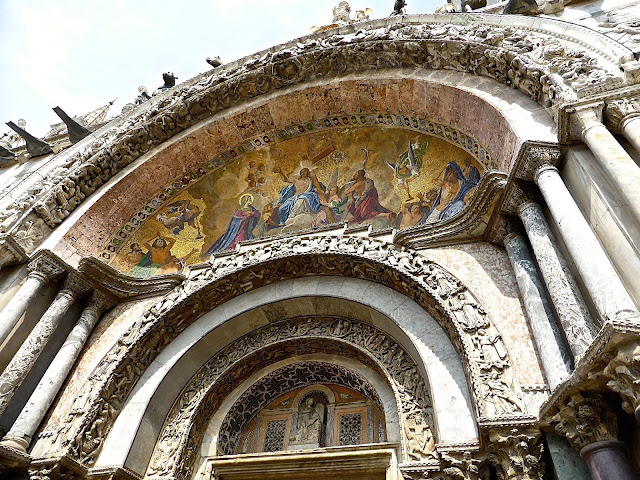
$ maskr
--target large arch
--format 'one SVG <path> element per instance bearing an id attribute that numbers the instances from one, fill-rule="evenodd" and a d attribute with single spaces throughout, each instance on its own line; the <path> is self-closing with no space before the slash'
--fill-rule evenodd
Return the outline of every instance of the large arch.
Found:
<path id="1" fill-rule="evenodd" d="M 279 282 L 284 279 L 311 276 L 335 276 L 360 278 L 388 286 L 410 298 L 427 311 L 449 335 L 465 368 L 467 379 L 480 423 L 495 418 L 530 419 L 522 408 L 515 405 L 505 409 L 500 399 L 507 395 L 517 399 L 520 390 L 513 378 L 509 357 L 499 333 L 493 325 L 490 318 L 466 288 L 443 268 L 413 252 L 369 238 L 320 237 L 293 237 L 215 259 L 213 264 L 197 268 L 183 285 L 161 300 L 138 320 L 97 367 L 87 383 L 82 397 L 77 400 L 57 437 L 47 449 L 56 455 L 65 454 L 87 467 L 93 464 L 114 421 L 136 382 L 163 348 L 199 317 L 212 309 L 261 286 Z M 497 347 L 493 354 L 488 349 L 489 343 Z"/>

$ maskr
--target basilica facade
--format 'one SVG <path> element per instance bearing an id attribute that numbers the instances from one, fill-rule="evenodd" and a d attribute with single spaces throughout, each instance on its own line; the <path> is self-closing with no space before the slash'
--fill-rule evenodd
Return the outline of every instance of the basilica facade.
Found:
<path id="1" fill-rule="evenodd" d="M 177 85 L 169 73 L 161 90 L 142 94 L 109 120 L 108 105 L 75 120 L 58 111 L 63 121 L 41 140 L 14 125 L 19 135 L 1 137 L 0 173 L 0 475 L 18 479 L 202 480 L 335 478 L 436 480 L 635 479 L 640 471 L 640 188 L 640 17 L 635 2 L 448 3 L 436 14 L 392 16 L 376 20 L 342 2 L 334 9 L 334 22 L 312 34 L 215 68 Z"/>

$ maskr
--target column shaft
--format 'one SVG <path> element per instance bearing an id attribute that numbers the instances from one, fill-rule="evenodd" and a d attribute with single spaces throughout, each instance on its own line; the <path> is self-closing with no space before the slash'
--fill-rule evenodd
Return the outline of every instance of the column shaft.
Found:
<path id="1" fill-rule="evenodd" d="M 101 308 L 91 305 L 84 309 L 77 323 L 58 352 L 15 422 L 2 442 L 26 451 L 32 437 L 65 380 L 84 345 L 100 316 Z"/>
<path id="2" fill-rule="evenodd" d="M 76 298 L 72 291 L 63 289 L 59 291 L 53 302 L 36 325 L 0 377 L 0 414 L 5 410 L 16 391 L 32 368 L 65 314 Z"/>
<path id="3" fill-rule="evenodd" d="M 27 309 L 30 303 L 35 297 L 43 286 L 47 283 L 47 277 L 36 272 L 31 272 L 28 276 L 26 280 L 15 295 L 0 313 L 0 345 L 4 342 L 15 327 Z"/>
<path id="4" fill-rule="evenodd" d="M 624 443 L 617 441 L 599 441 L 588 445 L 581 449 L 580 454 L 589 468 L 592 476 L 593 480 L 638 480 L 632 469 L 624 449 Z"/>
<path id="5" fill-rule="evenodd" d="M 620 193 L 627 208 L 637 222 L 640 223 L 640 190 L 637 186 L 640 181 L 640 170 L 638 166 L 610 132 L 599 120 L 593 111 L 587 110 L 575 114 L 582 128 L 582 138 L 594 155 L 598 163 L 604 170 Z"/>
<path id="6" fill-rule="evenodd" d="M 627 120 L 623 120 L 621 128 L 621 132 L 626 139 L 633 145 L 636 150 L 640 153 L 640 116 L 634 116 Z"/>
<path id="7" fill-rule="evenodd" d="M 566 349 L 563 336 L 557 327 L 553 310 L 547 298 L 544 287 L 538 275 L 535 264 L 524 238 L 518 234 L 513 234 L 505 238 L 504 243 L 513 268 L 524 305 L 546 377 L 552 389 L 561 383 L 571 373 L 571 364 L 570 355 Z"/>
<path id="8" fill-rule="evenodd" d="M 636 308 L 603 249 L 574 201 L 555 167 L 544 167 L 536 173 L 535 180 L 545 199 L 552 216 L 558 227 L 565 244 L 601 318 L 605 320 L 628 317 L 637 315 Z"/>
<path id="9" fill-rule="evenodd" d="M 539 205 L 530 201 L 521 207 L 519 213 L 531 244 L 549 294 L 557 313 L 568 344 L 576 360 L 583 355 L 593 340 L 593 322 L 588 312 L 573 278 L 560 252 L 552 235 Z"/>

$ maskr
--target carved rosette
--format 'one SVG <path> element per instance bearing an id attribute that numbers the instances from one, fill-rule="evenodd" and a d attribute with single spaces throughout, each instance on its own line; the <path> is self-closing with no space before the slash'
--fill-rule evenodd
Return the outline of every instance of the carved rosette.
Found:
<path id="1" fill-rule="evenodd" d="M 630 118 L 640 116 L 640 97 L 636 97 L 632 98 L 614 100 L 606 102 L 605 117 L 605 124 L 609 130 L 615 133 L 620 133 L 624 122 Z"/>
<path id="2" fill-rule="evenodd" d="M 56 438 L 51 449 L 62 454 L 66 452 L 83 464 L 89 465 L 93 463 L 116 416 L 136 381 L 165 345 L 200 316 L 229 300 L 261 286 L 292 278 L 329 275 L 364 279 L 385 285 L 411 298 L 432 315 L 448 333 L 463 362 L 480 418 L 522 418 L 526 413 L 522 404 L 520 390 L 513 377 L 510 361 L 503 341 L 488 315 L 460 282 L 443 268 L 418 254 L 371 238 L 318 236 L 314 237 L 293 237 L 258 245 L 254 248 L 213 258 L 210 266 L 192 269 L 190 278 L 148 310 L 117 343 L 96 368 Z M 453 307 L 464 300 L 465 306 L 459 309 Z M 469 319 L 468 326 L 463 325 L 462 315 Z"/>
<path id="3" fill-rule="evenodd" d="M 540 431 L 533 429 L 521 429 L 513 428 L 490 431 L 489 439 L 492 445 L 492 452 L 489 458 L 498 470 L 498 475 L 501 480 L 542 480 L 544 473 L 544 464 L 542 460 L 543 448 Z"/>
<path id="4" fill-rule="evenodd" d="M 47 178 L 30 188 L 14 202 L 14 207 L 0 216 L 0 223 L 8 232 L 31 208 L 50 228 L 55 228 L 93 192 L 131 162 L 173 136 L 221 111 L 261 95 L 313 80 L 351 73 L 396 68 L 451 69 L 492 78 L 520 90 L 545 107 L 616 88 L 623 84 L 623 72 L 606 66 L 578 43 L 568 44 L 549 35 L 529 28 L 502 27 L 485 23 L 479 15 L 473 22 L 457 25 L 419 19 L 413 25 L 405 16 L 388 26 L 374 22 L 343 33 L 327 31 L 274 51 L 265 51 L 245 60 L 214 71 L 196 83 L 177 86 L 161 96 L 145 110 L 132 114 L 119 127 L 111 129 L 53 170 Z M 486 35 L 489 24 L 492 34 Z"/>
<path id="5" fill-rule="evenodd" d="M 584 447 L 594 442 L 609 441 L 617 441 L 617 417 L 615 413 L 601 394 L 582 394 L 578 392 L 571 395 L 567 403 L 562 406 L 557 414 L 551 419 L 557 432 L 565 437 L 574 448 L 579 451 Z"/>

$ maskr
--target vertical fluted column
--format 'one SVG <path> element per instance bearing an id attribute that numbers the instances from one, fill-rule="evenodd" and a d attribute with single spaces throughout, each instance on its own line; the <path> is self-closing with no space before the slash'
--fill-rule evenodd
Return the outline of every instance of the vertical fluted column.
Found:
<path id="1" fill-rule="evenodd" d="M 0 444 L 26 451 L 33 436 L 43 418 L 65 380 L 91 332 L 105 309 L 109 308 L 114 302 L 95 291 L 88 304 L 84 309 L 77 323 L 56 355 L 25 406 L 7 434 Z"/>
<path id="2" fill-rule="evenodd" d="M 634 147 L 640 153 L 640 97 L 635 98 L 616 100 L 607 103 L 606 114 L 606 125 L 612 131 L 621 133 Z"/>
<path id="3" fill-rule="evenodd" d="M 27 278 L 16 294 L 0 313 L 0 345 L 4 342 L 20 320 L 27 309 L 30 303 L 36 296 L 43 286 L 51 279 L 61 276 L 65 271 L 45 256 L 40 256 L 30 263 L 28 267 L 30 271 Z"/>
<path id="4" fill-rule="evenodd" d="M 504 244 L 515 273 L 516 279 L 530 324 L 533 335 L 547 380 L 552 389 L 561 383 L 571 372 L 571 363 L 570 356 L 566 350 L 564 339 L 556 324 L 553 308 L 549 302 L 543 285 L 538 275 L 534 260 L 523 236 L 517 233 L 511 233 L 504 238 Z"/>
<path id="5" fill-rule="evenodd" d="M 618 142 L 604 124 L 600 121 L 597 109 L 585 108 L 574 113 L 574 118 L 582 139 L 589 147 L 600 167 L 604 170 L 624 201 L 625 207 L 633 216 L 636 222 L 640 224 L 640 190 L 637 186 L 640 182 L 640 168 Z"/>
<path id="6" fill-rule="evenodd" d="M 584 284 L 602 320 L 609 320 L 627 318 L 638 315 L 636 308 L 606 254 L 567 189 L 556 168 L 552 166 L 543 166 L 536 171 L 535 180 L 545 199 L 547 205 Z"/>
<path id="7" fill-rule="evenodd" d="M 589 468 L 593 480 L 637 480 L 626 453 L 624 444 L 617 439 L 618 432 L 617 417 L 614 410 L 600 394 L 588 394 L 574 393 L 562 406 L 552 420 L 558 433 L 565 436 L 569 442 L 580 454 Z"/>
<path id="8" fill-rule="evenodd" d="M 69 308 L 78 297 L 89 289 L 81 279 L 74 274 L 70 274 L 65 281 L 63 288 L 59 291 L 54 300 L 0 376 L 0 414 L 4 412 L 15 392 L 29 373 Z"/>
<path id="9" fill-rule="evenodd" d="M 582 356 L 591 343 L 594 337 L 594 331 L 593 321 L 590 316 L 571 273 L 559 250 L 540 207 L 536 202 L 529 200 L 521 202 L 518 208 L 518 213 L 524 225 L 551 300 L 556 310 L 568 344 L 576 360 Z"/>

